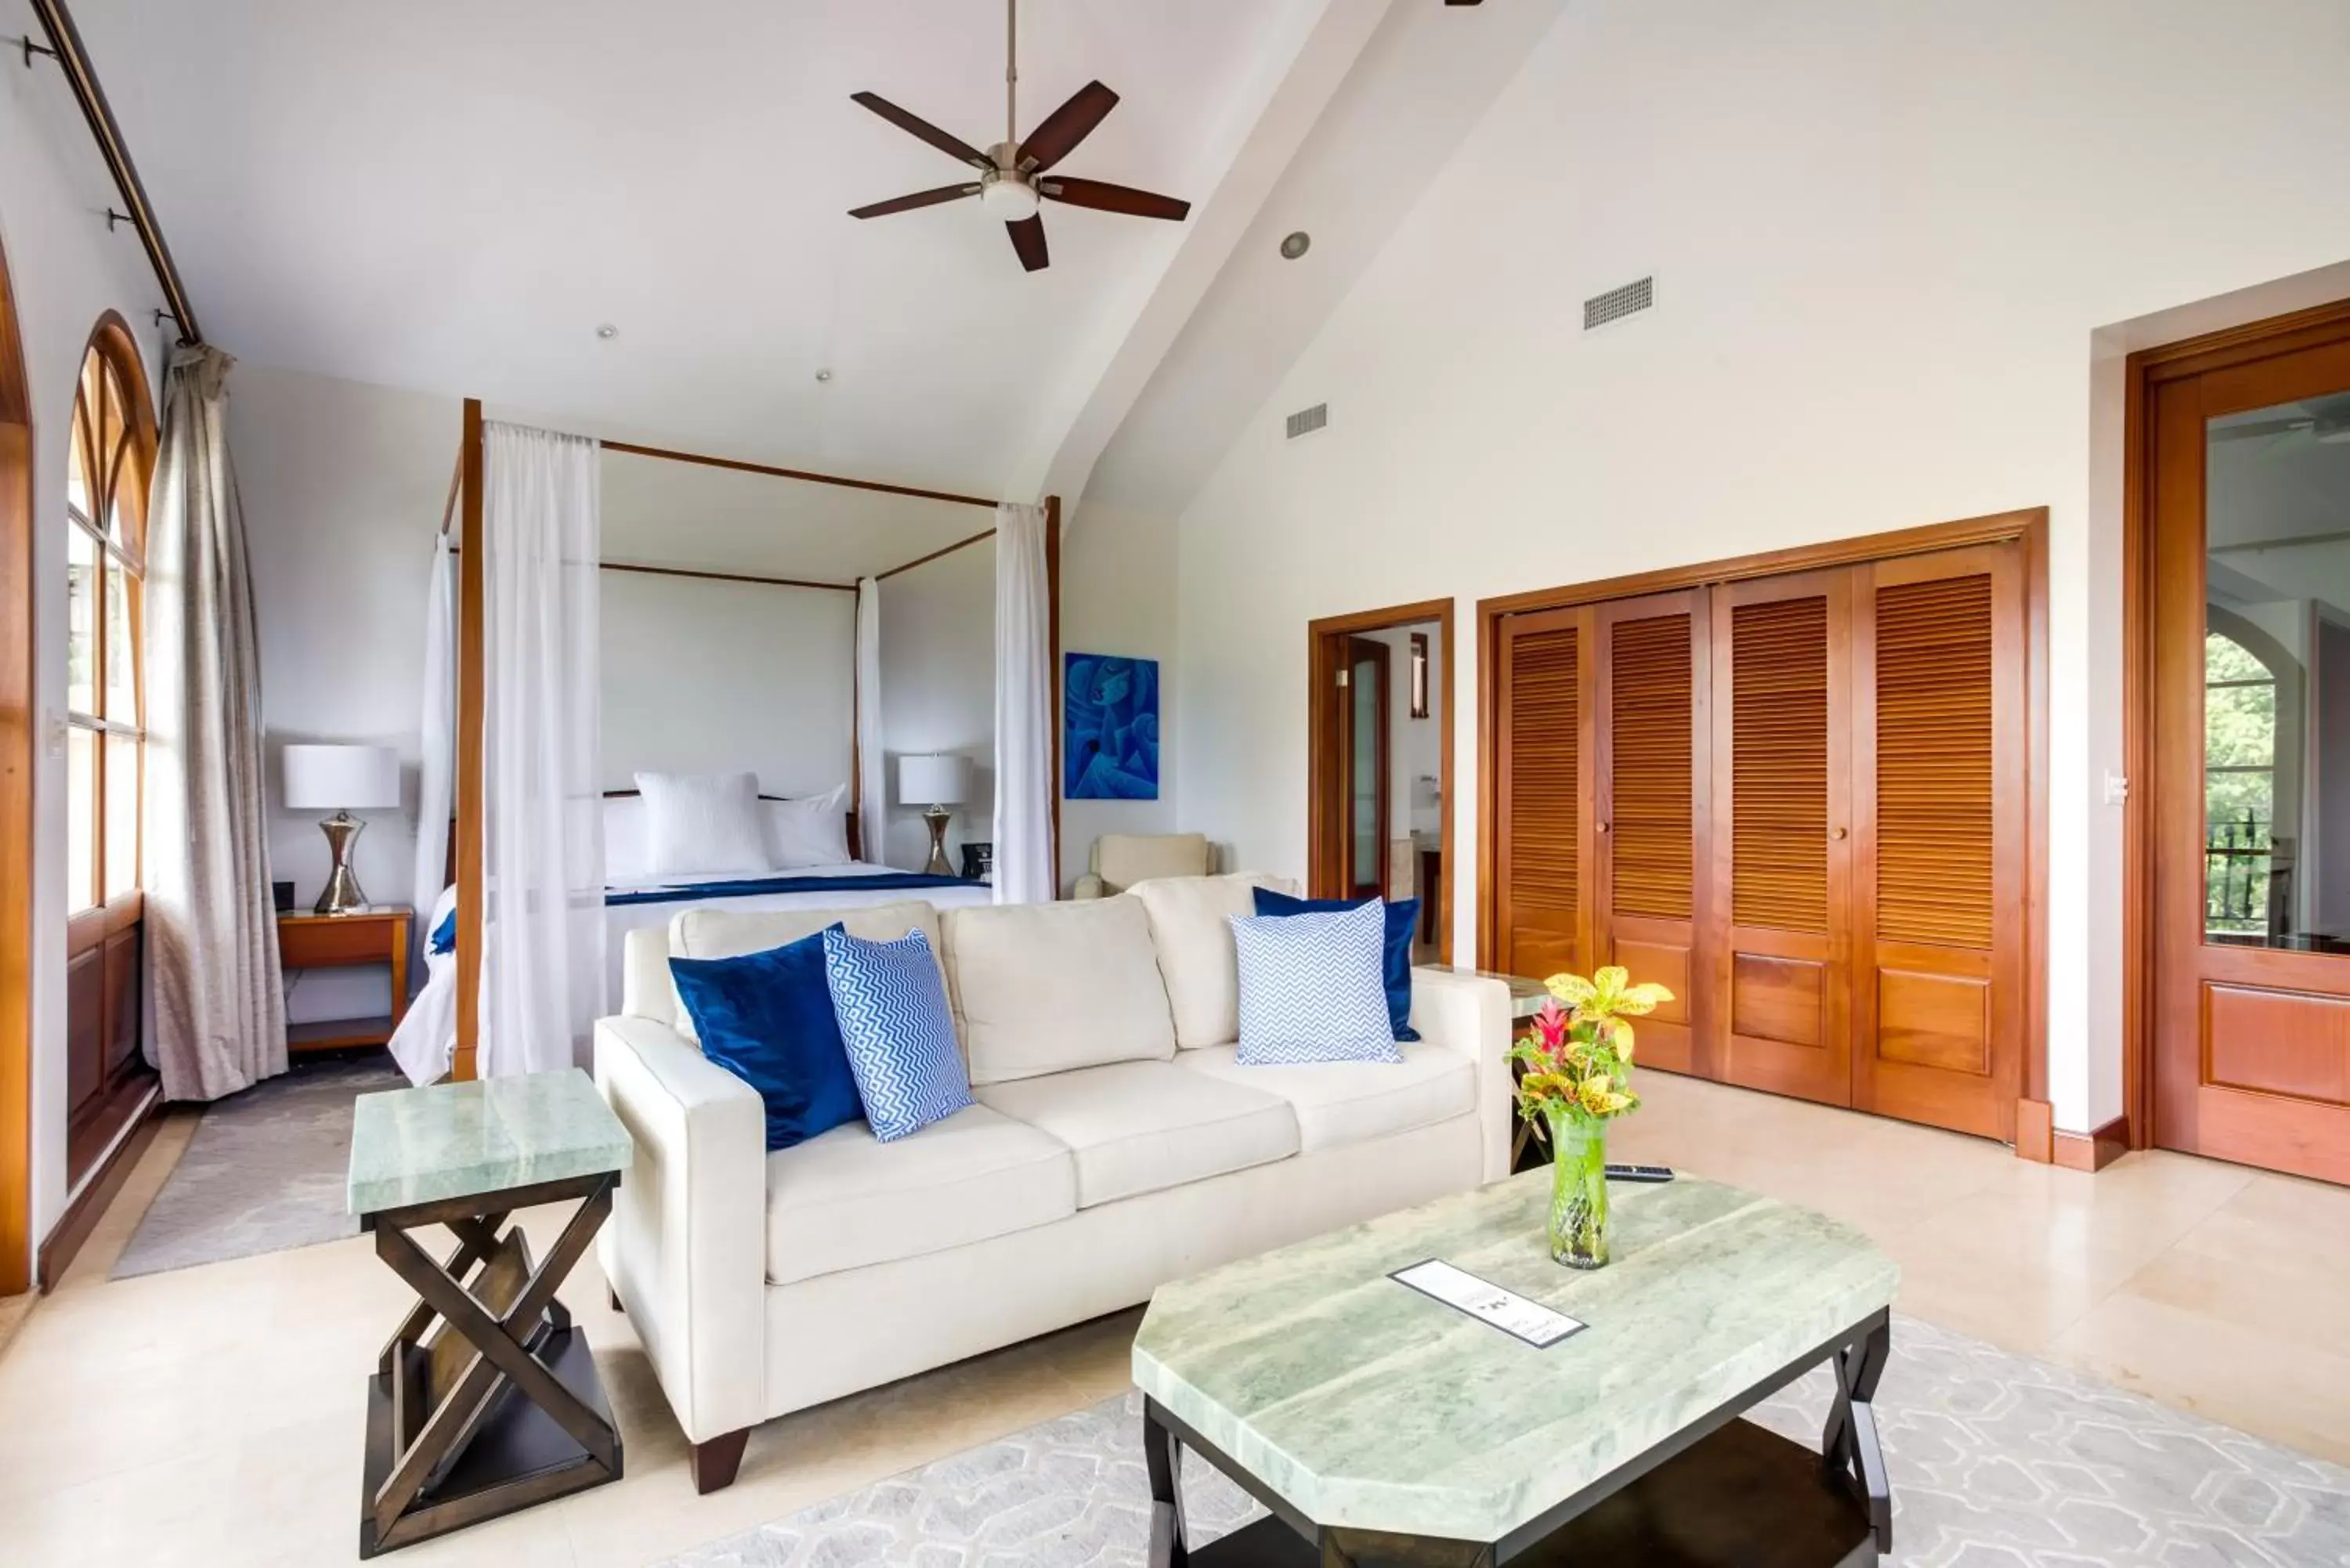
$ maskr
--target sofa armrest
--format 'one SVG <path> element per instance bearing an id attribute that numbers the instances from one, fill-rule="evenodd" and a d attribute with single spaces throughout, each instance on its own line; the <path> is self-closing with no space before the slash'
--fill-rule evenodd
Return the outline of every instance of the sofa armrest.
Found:
<path id="1" fill-rule="evenodd" d="M 1476 1099 L 1483 1151 L 1483 1179 L 1490 1183 L 1510 1174 L 1514 1115 L 1513 1081 L 1508 1055 L 1513 1032 L 1510 992 L 1503 981 L 1434 966 L 1413 969 L 1411 1023 L 1425 1041 L 1469 1055 L 1476 1064 Z"/>
<path id="2" fill-rule="evenodd" d="M 1084 900 L 1100 899 L 1107 896 L 1107 886 L 1098 875 L 1089 872 L 1080 876 L 1075 884 L 1073 896 L 1076 899 Z"/>
<path id="3" fill-rule="evenodd" d="M 765 1127 L 764 1101 L 747 1083 L 708 1059 L 665 1023 L 624 1015 L 598 1020 L 594 1035 L 595 1077 L 600 1091 L 634 1140 L 635 1153 L 598 1247 L 607 1278 L 623 1303 L 687 1438 L 700 1443 L 764 1419 Z"/>

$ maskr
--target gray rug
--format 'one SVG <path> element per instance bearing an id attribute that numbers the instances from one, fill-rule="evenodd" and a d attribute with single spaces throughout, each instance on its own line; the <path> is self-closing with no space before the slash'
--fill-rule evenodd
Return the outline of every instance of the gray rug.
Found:
<path id="1" fill-rule="evenodd" d="M 1893 1562 L 1908 1568 L 2309 1568 L 2350 1566 L 2350 1472 L 2032 1359 L 1903 1317 L 1876 1407 L 1896 1497 Z M 1139 1437 L 1139 1397 L 1131 1393 L 872 1486 L 670 1561 L 660 1568 L 1141 1568 L 1148 1541 L 1148 1494 Z M 1183 1468 L 1186 1508 L 1199 1540 L 1222 1535 L 1263 1511 L 1203 1462 Z M 1815 1446 L 1831 1390 L 1825 1369 L 1751 1413 L 1763 1427 Z"/>
<path id="2" fill-rule="evenodd" d="M 352 1101 L 360 1093 L 405 1086 L 406 1080 L 387 1056 L 377 1054 L 355 1060 L 329 1059 L 299 1064 L 289 1072 L 206 1107 L 188 1146 L 113 1267 L 110 1278 L 120 1279 L 331 1241 L 358 1233 L 358 1223 L 345 1210 Z"/>

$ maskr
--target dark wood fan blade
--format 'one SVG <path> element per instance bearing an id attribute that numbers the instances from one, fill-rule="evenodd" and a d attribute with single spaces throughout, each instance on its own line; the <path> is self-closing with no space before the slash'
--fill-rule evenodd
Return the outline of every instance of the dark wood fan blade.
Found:
<path id="1" fill-rule="evenodd" d="M 913 210 L 978 194 L 982 188 L 977 182 L 943 187 L 886 201 L 850 210 L 849 215 L 862 220 Z"/>
<path id="2" fill-rule="evenodd" d="M 851 95 L 852 99 L 887 120 L 962 161 L 983 170 L 993 168 L 993 164 L 986 155 L 950 134 L 871 92 L 862 91 Z"/>
<path id="3" fill-rule="evenodd" d="M 1049 266 L 1049 257 L 1045 230 L 1040 217 L 1033 216 L 1025 220 L 1007 223 L 1005 227 L 1024 267 L 1031 273 Z"/>
<path id="4" fill-rule="evenodd" d="M 1090 82 L 1045 119 L 1021 144 L 1021 167 L 1031 171 L 1050 169 L 1075 150 L 1097 127 L 1119 100 L 1118 96 L 1098 80 Z"/>
<path id="5" fill-rule="evenodd" d="M 1181 222 L 1188 216 L 1190 202 L 1117 184 L 1069 177 L 1058 177 L 1037 182 L 1041 195 L 1075 205 L 1126 214 Z"/>

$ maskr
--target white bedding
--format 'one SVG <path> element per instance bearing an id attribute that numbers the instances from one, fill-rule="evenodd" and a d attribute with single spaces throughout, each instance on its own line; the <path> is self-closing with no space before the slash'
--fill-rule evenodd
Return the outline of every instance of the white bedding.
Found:
<path id="1" fill-rule="evenodd" d="M 411 1005 L 391 1044 L 392 1054 L 414 1083 L 429 1085 L 446 1074 L 454 1050 L 454 955 L 426 954 L 427 983 Z M 923 900 L 941 909 L 991 902 L 993 889 L 983 885 L 914 888 L 836 889 L 802 892 L 766 892 L 718 900 L 726 908 L 752 911 L 795 909 L 856 909 L 908 900 Z M 712 894 L 701 892 L 676 898 L 607 907 L 607 1010 L 618 1007 L 627 931 L 668 924 L 680 911 L 713 903 Z M 896 875 L 899 868 L 862 861 L 795 867 L 787 871 L 698 878 L 702 883 L 767 880 L 777 877 L 844 878 Z M 656 890 L 674 883 L 668 878 L 612 885 L 607 893 Z M 453 905 L 454 887 L 446 890 L 432 915 L 435 927 Z"/>

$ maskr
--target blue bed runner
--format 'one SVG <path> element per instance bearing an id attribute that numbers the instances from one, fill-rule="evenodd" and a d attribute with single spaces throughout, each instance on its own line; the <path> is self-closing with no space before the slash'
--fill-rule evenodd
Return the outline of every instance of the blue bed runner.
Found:
<path id="1" fill-rule="evenodd" d="M 953 877 L 903 872 L 841 877 L 777 877 L 606 892 L 606 905 L 614 908 L 650 904 L 782 894 L 913 890 L 949 888 L 979 888 L 986 884 Z"/>

